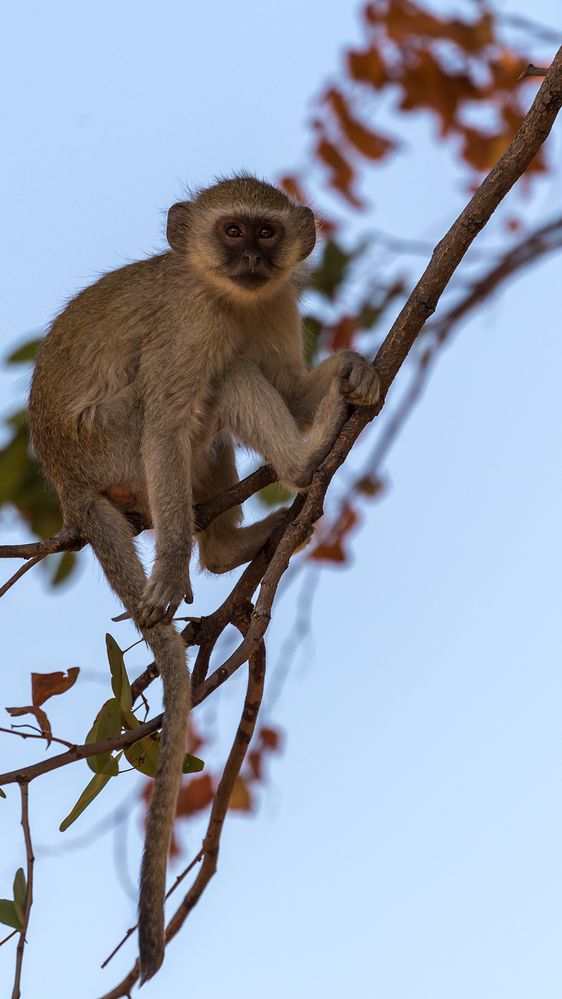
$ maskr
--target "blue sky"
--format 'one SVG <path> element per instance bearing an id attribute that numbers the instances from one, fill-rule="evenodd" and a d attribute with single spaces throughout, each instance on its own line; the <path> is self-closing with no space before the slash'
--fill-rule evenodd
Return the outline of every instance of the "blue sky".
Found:
<path id="1" fill-rule="evenodd" d="M 386 999 L 555 999 L 562 986 L 562 794 L 560 585 L 562 480 L 560 472 L 560 256 L 527 273 L 466 326 L 443 356 L 427 393 L 392 453 L 387 472 L 392 488 L 383 503 L 367 508 L 350 567 L 323 573 L 314 604 L 312 638 L 299 652 L 271 719 L 287 732 L 284 754 L 273 761 L 259 813 L 253 819 L 228 818 L 217 877 L 181 935 L 170 948 L 162 974 L 143 989 L 148 999 L 178 992 L 207 997 L 380 996 Z M 355 4 L 308 3 L 260 4 L 100 3 L 90 9 L 61 1 L 4 9 L 0 42 L 5 152 L 0 164 L 3 224 L 0 236 L 1 351 L 5 351 L 45 324 L 68 297 L 103 271 L 161 248 L 164 212 L 185 186 L 243 166 L 270 178 L 302 161 L 310 99 L 338 68 L 341 49 L 359 37 Z M 97 967 L 133 920 L 136 873 L 142 836 L 132 775 L 116 782 L 62 839 L 57 826 L 89 778 L 85 764 L 77 764 L 31 785 L 31 813 L 38 860 L 23 996 L 96 997 L 114 985 L 135 954 L 132 942 L 103 974 Z M 49 711 L 56 733 L 79 740 L 108 691 L 103 636 L 108 628 L 124 646 L 131 630 L 109 620 L 119 609 L 91 558 L 84 554 L 75 584 L 53 595 L 35 569 L 2 600 L 3 706 L 28 702 L 30 672 L 82 667 L 81 681 Z M 427 122 L 412 123 L 409 152 L 370 180 L 374 226 L 436 242 L 463 204 L 462 183 Z M 1 808 L 0 895 L 7 895 L 23 854 L 15 791 Z M 275 664 L 301 592 L 299 582 L 280 599 L 270 637 L 270 663 Z M 203 722 L 227 740 L 243 690 L 242 675 Z M 39 746 L 1 735 L 2 769 L 42 756 Z M 198 577 L 196 612 L 215 607 L 230 581 Z M 537 222 L 560 209 L 558 188 L 537 189 L 530 206 Z M 132 801 L 126 838 L 97 828 L 122 801 Z M 0 373 L 3 412 L 24 395 L 26 379 Z M 561 15 L 556 0 L 537 0 L 532 15 L 556 27 Z M 47 851 L 94 829 L 89 848 L 52 856 Z M 12 982 L 12 943 L 0 949 L 0 982 Z M 9 517 L 2 521 L 3 540 L 25 540 L 26 534 Z M 199 828 L 185 834 L 186 857 L 199 846 Z M 129 657 L 132 674 L 147 658 L 139 648 Z M 527 4 L 511 2 L 502 8 L 527 14 Z M 551 155 L 561 155 L 560 122 Z"/>

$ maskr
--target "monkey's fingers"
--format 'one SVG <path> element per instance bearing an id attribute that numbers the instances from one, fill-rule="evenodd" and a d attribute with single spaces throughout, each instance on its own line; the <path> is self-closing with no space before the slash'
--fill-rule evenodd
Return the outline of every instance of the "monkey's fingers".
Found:
<path id="1" fill-rule="evenodd" d="M 181 587 L 166 579 L 161 579 L 158 575 L 153 573 L 147 583 L 140 603 L 137 612 L 138 623 L 143 627 L 151 627 L 160 622 L 170 623 L 183 598 L 185 586 L 182 582 Z"/>
<path id="2" fill-rule="evenodd" d="M 362 358 L 358 358 L 357 362 L 345 374 L 341 380 L 341 392 L 349 402 L 356 405 L 373 405 L 377 403 L 381 393 L 380 378 L 377 371 L 369 362 Z"/>

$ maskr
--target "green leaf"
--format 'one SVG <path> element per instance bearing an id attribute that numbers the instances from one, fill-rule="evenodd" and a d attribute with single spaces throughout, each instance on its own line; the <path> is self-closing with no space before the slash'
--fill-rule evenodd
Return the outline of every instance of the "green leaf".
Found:
<path id="1" fill-rule="evenodd" d="M 52 575 L 51 580 L 52 586 L 57 586 L 64 582 L 74 570 L 76 559 L 76 555 L 72 552 L 65 552 L 59 557 L 55 572 Z"/>
<path id="2" fill-rule="evenodd" d="M 22 932 L 24 928 L 18 917 L 15 904 L 12 900 L 4 899 L 0 899 L 0 922 Z"/>
<path id="3" fill-rule="evenodd" d="M 4 798 L 8 797 L 7 796 L 5 792 L 1 787 L 0 790 L 0 797 Z"/>
<path id="4" fill-rule="evenodd" d="M 156 777 L 160 752 L 160 733 L 156 733 L 142 739 L 129 748 L 125 749 L 125 756 L 134 768 L 149 777 Z M 204 769 L 204 761 L 190 754 L 185 754 L 182 770 L 184 774 L 199 772 Z"/>
<path id="5" fill-rule="evenodd" d="M 7 356 L 6 361 L 9 364 L 27 363 L 35 359 L 39 346 L 42 342 L 42 338 L 34 338 L 27 341 Z"/>
<path id="6" fill-rule="evenodd" d="M 86 739 L 87 744 L 116 737 L 121 733 L 121 711 L 120 704 L 115 698 L 111 698 L 102 706 Z M 95 774 L 116 775 L 118 769 L 112 754 L 110 752 L 97 756 L 87 757 L 87 764 Z"/>
<path id="7" fill-rule="evenodd" d="M 96 774 L 88 784 L 80 796 L 75 805 L 67 816 L 59 826 L 61 832 L 65 831 L 80 815 L 103 789 L 111 778 L 112 774 Z M 115 760 L 116 765 L 122 754 L 123 753 L 119 753 Z"/>
<path id="8" fill-rule="evenodd" d="M 140 721 L 132 711 L 125 711 L 121 711 L 122 724 L 124 728 L 128 730 L 132 730 L 140 726 Z"/>
<path id="9" fill-rule="evenodd" d="M 147 776 L 151 777 L 155 777 L 158 765 L 160 751 L 159 738 L 159 733 L 147 736 L 131 746 L 125 749 L 125 756 L 131 765 L 136 769 Z"/>
<path id="10" fill-rule="evenodd" d="M 25 918 L 26 896 L 27 889 L 26 878 L 23 869 L 19 868 L 16 873 L 13 884 L 14 902 L 16 913 L 22 925 L 25 925 Z"/>
<path id="11" fill-rule="evenodd" d="M 190 754 L 186 754 L 184 759 L 183 768 L 183 774 L 199 772 L 203 770 L 205 765 L 204 761 Z"/>
<path id="12" fill-rule="evenodd" d="M 132 704 L 132 698 L 130 685 L 124 661 L 124 654 L 112 636 L 108 633 L 106 636 L 106 644 L 107 652 L 111 673 L 111 681 L 113 692 L 124 712 L 130 711 Z"/>
<path id="13" fill-rule="evenodd" d="M 276 482 L 268 485 L 259 490 L 258 495 L 261 502 L 268 506 L 274 506 L 285 503 L 291 500 L 295 493 L 281 483 Z"/>
<path id="14" fill-rule="evenodd" d="M 318 267 L 313 270 L 306 281 L 308 286 L 325 295 L 329 300 L 333 301 L 347 275 L 348 270 L 351 264 L 360 251 L 361 247 L 347 253 L 333 240 L 328 240 L 325 245 L 322 260 Z"/>

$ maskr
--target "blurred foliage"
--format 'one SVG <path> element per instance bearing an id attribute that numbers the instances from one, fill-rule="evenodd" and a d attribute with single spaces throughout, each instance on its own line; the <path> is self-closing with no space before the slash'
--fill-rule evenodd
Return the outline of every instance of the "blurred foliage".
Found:
<path id="1" fill-rule="evenodd" d="M 439 138 L 450 140 L 455 154 L 467 170 L 469 182 L 473 182 L 496 163 L 523 120 L 525 109 L 517 79 L 530 60 L 505 45 L 501 17 L 487 0 L 470 0 L 463 6 L 469 15 L 461 20 L 453 11 L 448 15 L 428 9 L 428 5 L 407 0 L 376 0 L 362 4 L 361 15 L 364 44 L 345 53 L 343 71 L 337 84 L 331 83 L 316 100 L 310 125 L 313 136 L 312 160 L 322 164 L 328 185 L 356 209 L 366 207 L 356 188 L 363 163 L 382 163 L 407 145 L 407 116 L 417 112 L 428 112 L 435 122 Z M 395 135 L 389 136 L 375 125 L 378 109 L 383 106 L 392 108 Z M 285 177 L 285 186 L 293 192 L 303 191 L 299 176 Z M 534 160 L 528 170 L 538 172 L 546 170 L 542 152 Z M 485 108 L 479 125 L 478 111 Z"/>
<path id="2" fill-rule="evenodd" d="M 43 477 L 30 445 L 26 409 L 18 409 L 4 420 L 5 441 L 0 450 L 0 507 L 15 509 L 34 535 L 43 538 L 50 537 L 60 529 L 62 521 L 58 501 L 54 491 Z M 48 568 L 53 585 L 61 584 L 71 573 L 76 563 L 76 554 L 68 552 L 51 558 L 44 563 Z M 8 365 L 28 364 L 34 360 L 41 340 L 35 337 L 26 341 L 10 354 L 5 360 Z"/>

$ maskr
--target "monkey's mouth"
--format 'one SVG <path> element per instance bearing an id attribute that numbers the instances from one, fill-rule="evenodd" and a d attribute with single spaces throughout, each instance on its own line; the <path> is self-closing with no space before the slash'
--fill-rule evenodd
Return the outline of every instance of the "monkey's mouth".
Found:
<path id="1" fill-rule="evenodd" d="M 252 272 L 247 271 L 236 274 L 231 274 L 230 278 L 236 285 L 250 289 L 256 289 L 264 286 L 269 280 L 269 275 L 266 274 L 260 271 Z"/>

